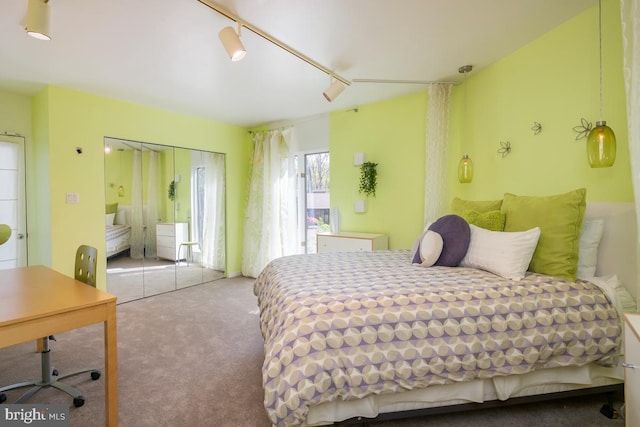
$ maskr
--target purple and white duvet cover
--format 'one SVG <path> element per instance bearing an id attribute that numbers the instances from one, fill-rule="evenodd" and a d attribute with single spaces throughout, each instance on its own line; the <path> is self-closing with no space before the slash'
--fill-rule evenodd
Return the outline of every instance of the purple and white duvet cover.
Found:
<path id="1" fill-rule="evenodd" d="M 615 308 L 597 286 L 585 281 L 571 282 L 533 273 L 517 283 L 477 269 L 442 267 L 425 268 L 410 263 L 408 250 L 298 255 L 280 258 L 271 262 L 256 279 L 254 287 L 260 309 L 261 329 L 265 343 L 263 378 L 266 411 L 276 426 L 296 426 L 304 421 L 309 407 L 326 401 L 356 399 L 373 394 L 392 393 L 435 385 L 530 372 L 537 369 L 593 363 L 613 364 L 620 339 L 620 324 Z"/>

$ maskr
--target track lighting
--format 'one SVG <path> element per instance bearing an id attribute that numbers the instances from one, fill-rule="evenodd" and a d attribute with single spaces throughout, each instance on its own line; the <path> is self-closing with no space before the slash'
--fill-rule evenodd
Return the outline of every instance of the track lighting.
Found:
<path id="1" fill-rule="evenodd" d="M 238 33 L 236 34 L 235 30 L 230 26 L 223 28 L 219 33 L 219 37 L 223 45 L 231 59 L 233 62 L 239 61 L 245 57 L 246 51 L 240 39 L 241 25 L 238 21 Z"/>
<path id="2" fill-rule="evenodd" d="M 339 80 L 334 80 L 331 84 L 323 93 L 324 97 L 330 102 L 332 101 L 339 96 L 339 95 L 345 88 L 345 84 L 343 83 Z"/>
<path id="3" fill-rule="evenodd" d="M 28 35 L 41 40 L 51 41 L 49 23 L 49 9 L 48 0 L 28 0 L 27 16 L 25 29 Z"/>
<path id="4" fill-rule="evenodd" d="M 330 76 L 335 79 L 327 90 L 323 94 L 328 101 L 332 101 L 343 91 L 345 87 L 352 84 L 349 80 L 333 72 L 333 71 L 265 32 L 246 21 L 242 20 L 237 16 L 211 0 L 198 0 L 199 2 L 227 18 L 238 23 L 238 34 L 236 34 L 232 27 L 227 27 L 220 31 L 219 36 L 223 43 L 226 50 L 233 61 L 237 61 L 243 58 L 246 52 L 239 38 L 240 29 L 243 27 L 251 32 L 276 46 Z"/>

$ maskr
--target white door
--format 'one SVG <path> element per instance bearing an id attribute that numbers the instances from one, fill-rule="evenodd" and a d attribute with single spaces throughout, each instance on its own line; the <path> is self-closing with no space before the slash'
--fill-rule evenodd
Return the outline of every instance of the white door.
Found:
<path id="1" fill-rule="evenodd" d="M 27 230 L 26 215 L 24 139 L 20 137 L 12 137 L 0 135 L 0 224 L 8 224 L 12 231 L 10 239 L 0 247 L 0 269 L 7 269 L 28 265 L 27 252 Z"/>

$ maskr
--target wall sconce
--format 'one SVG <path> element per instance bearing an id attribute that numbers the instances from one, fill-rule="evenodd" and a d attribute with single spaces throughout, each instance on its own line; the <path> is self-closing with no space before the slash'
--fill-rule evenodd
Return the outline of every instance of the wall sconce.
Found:
<path id="1" fill-rule="evenodd" d="M 599 0 L 598 7 L 599 48 L 600 107 L 600 120 L 596 122 L 596 126 L 591 130 L 587 138 L 587 152 L 589 164 L 593 168 L 610 167 L 614 164 L 616 156 L 616 139 L 613 130 L 606 125 L 606 121 L 602 119 L 603 115 L 602 64 L 602 13 L 601 0 Z"/>
<path id="2" fill-rule="evenodd" d="M 354 212 L 357 213 L 365 213 L 367 210 L 367 201 L 365 200 L 356 200 L 354 203 Z"/>
<path id="3" fill-rule="evenodd" d="M 246 51 L 240 39 L 241 28 L 243 27 L 241 25 L 238 21 L 238 33 L 236 34 L 235 30 L 230 26 L 223 28 L 219 33 L 219 37 L 224 47 L 232 61 L 235 62 L 239 61 L 245 57 Z"/>
<path id="4" fill-rule="evenodd" d="M 118 197 L 124 197 L 125 193 L 125 190 L 123 186 L 121 184 L 118 188 Z"/>
<path id="5" fill-rule="evenodd" d="M 354 155 L 353 162 L 354 166 L 361 166 L 365 161 L 365 153 L 361 152 L 356 152 L 358 153 L 354 153 Z"/>

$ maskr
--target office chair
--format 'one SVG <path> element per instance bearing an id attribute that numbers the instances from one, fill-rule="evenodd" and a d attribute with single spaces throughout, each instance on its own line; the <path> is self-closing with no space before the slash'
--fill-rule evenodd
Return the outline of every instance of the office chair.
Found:
<path id="1" fill-rule="evenodd" d="M 85 402 L 85 398 L 79 390 L 59 381 L 86 372 L 91 372 L 91 379 L 95 380 L 99 379 L 101 375 L 100 371 L 92 368 L 88 368 L 79 370 L 60 376 L 57 370 L 51 368 L 51 362 L 49 344 L 50 340 L 55 340 L 54 336 L 42 337 L 41 368 L 41 379 L 19 383 L 0 388 L 0 403 L 6 401 L 6 395 L 2 392 L 15 389 L 32 386 L 32 388 L 22 395 L 15 403 L 22 403 L 31 397 L 39 390 L 50 386 L 65 392 L 73 397 L 73 403 L 75 407 L 81 407 Z M 95 277 L 97 258 L 97 249 L 90 246 L 81 245 L 76 252 L 74 275 L 75 279 L 94 287 L 96 286 Z"/>

